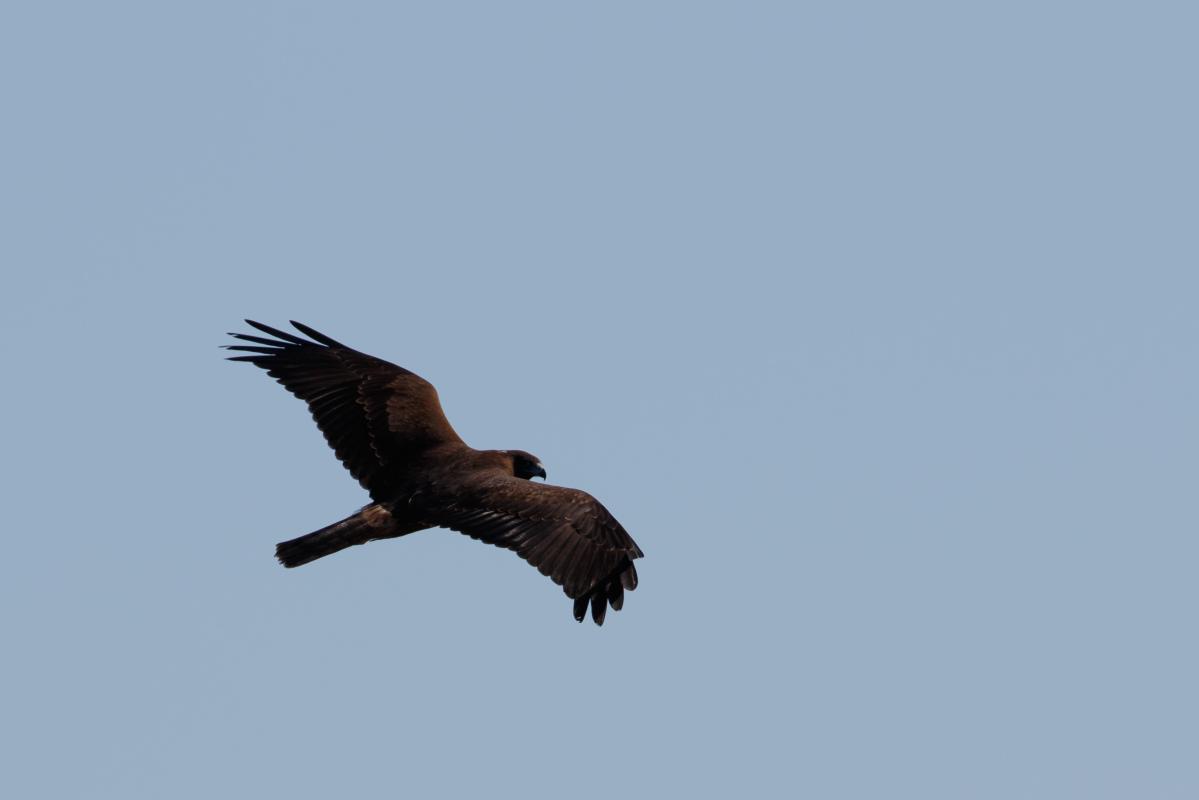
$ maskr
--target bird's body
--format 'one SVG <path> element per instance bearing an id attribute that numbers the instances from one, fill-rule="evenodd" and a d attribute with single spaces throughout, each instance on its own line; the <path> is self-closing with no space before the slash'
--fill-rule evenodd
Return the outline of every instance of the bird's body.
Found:
<path id="1" fill-rule="evenodd" d="M 231 359 L 256 364 L 308 405 L 314 419 L 341 462 L 370 494 L 373 502 L 340 522 L 277 546 L 276 555 L 284 566 L 296 567 L 366 541 L 402 536 L 429 527 L 447 527 L 515 552 L 558 584 L 574 602 L 575 619 L 582 620 L 590 604 L 593 620 L 602 625 L 607 607 L 622 608 L 624 591 L 636 588 L 637 578 L 633 560 L 642 556 L 641 550 L 601 503 L 580 490 L 532 482 L 534 476 L 546 477 L 537 458 L 521 450 L 475 450 L 460 439 L 444 415 L 434 386 L 412 372 L 347 347 L 300 323 L 291 323 L 311 341 L 249 320 L 248 324 L 275 338 L 230 334 L 251 344 L 228 348 L 252 353 Z"/>

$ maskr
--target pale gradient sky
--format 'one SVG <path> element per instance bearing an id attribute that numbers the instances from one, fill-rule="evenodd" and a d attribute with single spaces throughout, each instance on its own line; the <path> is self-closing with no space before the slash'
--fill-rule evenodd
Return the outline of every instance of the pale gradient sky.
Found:
<path id="1" fill-rule="evenodd" d="M 0 353 L 5 369 L 0 479 L 5 501 L 0 795 L 17 798 L 424 797 L 1194 798 L 1199 795 L 1199 584 L 1199 283 L 1195 8 L 1169 3 L 260 3 L 6 3 L 0 11 Z M 293 572 L 273 562 L 273 544 L 339 519 L 366 501 L 295 400 L 255 369 L 222 361 L 217 345 L 248 316 L 278 325 L 293 317 L 434 381 L 455 427 L 475 447 L 526 448 L 543 458 L 552 480 L 597 494 L 644 547 L 640 587 L 602 629 L 575 624 L 562 592 L 511 554 L 441 531 L 356 549 Z"/>

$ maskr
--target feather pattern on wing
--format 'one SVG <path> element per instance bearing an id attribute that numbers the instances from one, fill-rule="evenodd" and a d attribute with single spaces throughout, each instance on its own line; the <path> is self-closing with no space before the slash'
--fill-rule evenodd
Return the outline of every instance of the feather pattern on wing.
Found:
<path id="1" fill-rule="evenodd" d="M 230 359 L 249 362 L 265 370 L 294 395 L 305 401 L 324 437 L 347 469 L 377 501 L 390 495 L 392 470 L 426 449 L 449 442 L 462 443 L 443 413 L 435 388 L 419 376 L 399 366 L 351 349 L 303 324 L 291 323 L 311 340 L 250 320 L 245 322 L 274 339 L 235 333 L 229 335 L 252 344 L 228 346 L 229 350 L 252 353 Z"/>
<path id="2" fill-rule="evenodd" d="M 575 619 L 582 620 L 590 601 L 594 622 L 602 624 L 608 604 L 616 611 L 622 607 L 624 591 L 636 587 L 636 572 L 633 560 L 644 555 L 620 524 L 599 501 L 583 491 L 504 476 L 483 481 L 481 486 L 457 486 L 444 502 L 423 502 L 416 512 L 426 524 L 451 528 L 481 541 L 512 550 L 560 586 L 568 597 L 575 599 Z"/>

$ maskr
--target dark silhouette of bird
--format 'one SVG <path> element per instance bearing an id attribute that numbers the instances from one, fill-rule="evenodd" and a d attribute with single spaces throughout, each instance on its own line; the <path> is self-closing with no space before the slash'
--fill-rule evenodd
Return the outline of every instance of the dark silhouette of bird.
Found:
<path id="1" fill-rule="evenodd" d="M 276 556 L 285 567 L 297 567 L 367 541 L 399 537 L 430 527 L 444 527 L 513 551 L 560 586 L 574 602 L 574 617 L 581 623 L 589 606 L 594 623 L 602 626 L 608 606 L 620 611 L 625 593 L 638 585 L 634 560 L 644 555 L 632 538 L 600 502 L 583 491 L 531 481 L 547 476 L 538 458 L 522 450 L 475 450 L 464 443 L 446 419 L 434 387 L 413 372 L 348 347 L 301 323 L 290 323 L 308 339 L 247 319 L 246 323 L 273 338 L 234 333 L 229 335 L 251 344 L 226 346 L 228 350 L 247 352 L 229 359 L 257 365 L 307 405 L 316 423 L 341 462 L 368 492 L 373 502 L 346 518 L 319 530 L 277 545 Z"/>

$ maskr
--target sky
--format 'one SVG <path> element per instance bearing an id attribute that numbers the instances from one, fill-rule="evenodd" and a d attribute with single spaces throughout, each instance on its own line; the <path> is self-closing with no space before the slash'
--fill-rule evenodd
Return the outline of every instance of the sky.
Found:
<path id="1" fill-rule="evenodd" d="M 1199 582 L 1199 317 L 1195 8 L 1183 3 L 121 2 L 6 3 L 0 11 L 0 331 L 4 556 L 0 564 L 0 795 L 25 798 L 444 797 L 1192 798 L 1199 795 Z M 296 319 L 433 381 L 455 428 L 474 447 L 531 450 L 555 482 L 594 493 L 644 549 L 640 586 L 602 628 L 574 623 L 568 598 L 512 554 L 441 530 L 353 549 L 294 571 L 274 562 L 273 545 L 346 517 L 368 499 L 328 451 L 302 405 L 258 371 L 217 350 L 247 317 L 278 325 Z"/>

